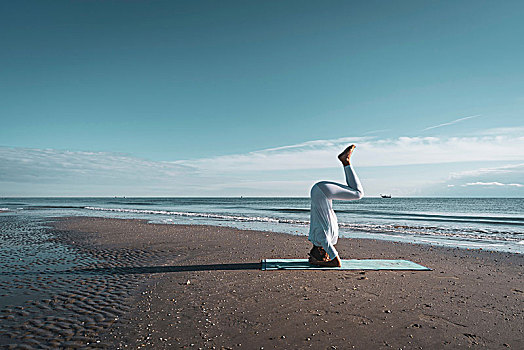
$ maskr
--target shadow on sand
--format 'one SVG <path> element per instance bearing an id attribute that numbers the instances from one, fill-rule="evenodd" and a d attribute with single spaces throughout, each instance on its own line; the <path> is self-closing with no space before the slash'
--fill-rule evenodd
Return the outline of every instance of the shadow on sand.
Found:
<path id="1" fill-rule="evenodd" d="M 237 270 L 261 270 L 261 262 L 257 263 L 242 263 L 220 264 L 191 265 L 179 266 L 138 266 L 120 267 L 104 268 L 82 269 L 72 271 L 69 273 L 94 274 L 141 274 L 164 273 L 178 272 L 199 271 Z"/>

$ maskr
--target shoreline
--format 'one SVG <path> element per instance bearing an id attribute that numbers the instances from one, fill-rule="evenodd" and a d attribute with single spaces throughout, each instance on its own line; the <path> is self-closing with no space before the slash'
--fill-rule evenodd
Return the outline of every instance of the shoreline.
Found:
<path id="1" fill-rule="evenodd" d="M 151 348 L 167 349 L 175 347 L 216 348 L 281 349 L 288 348 L 337 349 L 352 348 L 469 348 L 473 345 L 488 348 L 524 348 L 524 338 L 520 326 L 523 322 L 522 305 L 524 294 L 523 269 L 524 257 L 520 254 L 363 239 L 340 238 L 337 248 L 342 258 L 408 259 L 428 267 L 434 271 L 260 271 L 260 260 L 266 258 L 305 258 L 311 246 L 306 237 L 280 233 L 243 230 L 220 226 L 148 224 L 145 220 L 83 217 L 53 218 L 52 229 L 60 241 L 72 245 L 76 250 L 107 259 L 103 265 L 87 267 L 91 273 L 96 272 L 98 277 L 118 284 L 127 279 L 130 286 L 121 297 L 111 299 L 123 307 L 118 319 L 98 331 L 98 344 L 108 344 L 112 347 Z"/>

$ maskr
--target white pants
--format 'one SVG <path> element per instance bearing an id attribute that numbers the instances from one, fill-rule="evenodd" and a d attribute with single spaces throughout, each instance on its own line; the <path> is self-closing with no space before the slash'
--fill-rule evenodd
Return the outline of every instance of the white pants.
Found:
<path id="1" fill-rule="evenodd" d="M 332 200 L 357 200 L 363 198 L 363 188 L 352 166 L 349 165 L 344 167 L 347 186 L 338 183 L 325 181 L 319 182 L 314 185 L 311 190 L 311 205 L 310 228 L 308 240 L 317 246 L 322 246 L 329 256 L 330 260 L 339 255 L 334 246 L 338 240 L 338 224 L 336 216 L 332 206 Z"/>

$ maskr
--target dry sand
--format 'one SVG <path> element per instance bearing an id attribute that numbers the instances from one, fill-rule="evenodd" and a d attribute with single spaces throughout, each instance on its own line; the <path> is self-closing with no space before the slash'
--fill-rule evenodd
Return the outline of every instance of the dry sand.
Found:
<path id="1" fill-rule="evenodd" d="M 524 349 L 523 320 L 523 255 L 446 248 L 358 239 L 340 239 L 337 248 L 342 258 L 360 258 L 407 259 L 429 267 L 434 271 L 260 271 L 260 259 L 305 257 L 311 246 L 305 237 L 211 226 L 159 225 L 143 221 L 79 217 L 55 221 L 57 237 L 94 258 L 105 257 L 105 262 L 82 267 L 80 272 L 94 276 L 79 283 L 69 298 L 83 297 L 77 312 L 68 316 L 69 328 L 88 335 L 81 339 L 59 337 L 56 341 L 79 347 L 103 346 L 114 348 L 171 348 L 320 349 L 377 349 L 381 348 L 410 349 L 459 349 L 463 348 Z M 19 329 L 14 337 L 28 336 L 44 327 L 42 323 Z M 95 328 L 73 328 L 81 316 L 93 320 Z M 97 303 L 105 303 L 102 309 Z"/>

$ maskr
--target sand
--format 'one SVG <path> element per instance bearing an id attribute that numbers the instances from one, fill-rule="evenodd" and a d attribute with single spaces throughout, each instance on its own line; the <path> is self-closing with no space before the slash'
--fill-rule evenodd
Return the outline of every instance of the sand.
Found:
<path id="1" fill-rule="evenodd" d="M 58 289 L 56 299 L 35 302 L 22 310 L 2 311 L 4 338 L 0 337 L 0 344 L 22 344 L 35 347 L 51 346 L 171 349 L 175 348 L 316 349 L 375 349 L 379 348 L 436 349 L 487 348 L 491 349 L 524 348 L 523 322 L 524 272 L 522 255 L 357 239 L 340 239 L 337 248 L 342 258 L 358 258 L 408 259 L 429 267 L 434 271 L 260 271 L 260 260 L 264 258 L 292 258 L 305 257 L 311 246 L 305 237 L 221 227 L 149 224 L 144 221 L 78 217 L 61 219 L 53 223 L 56 240 L 69 244 L 91 260 L 71 269 L 77 274 L 69 278 L 70 284 Z M 39 311 L 42 306 L 49 308 L 45 312 Z"/>

